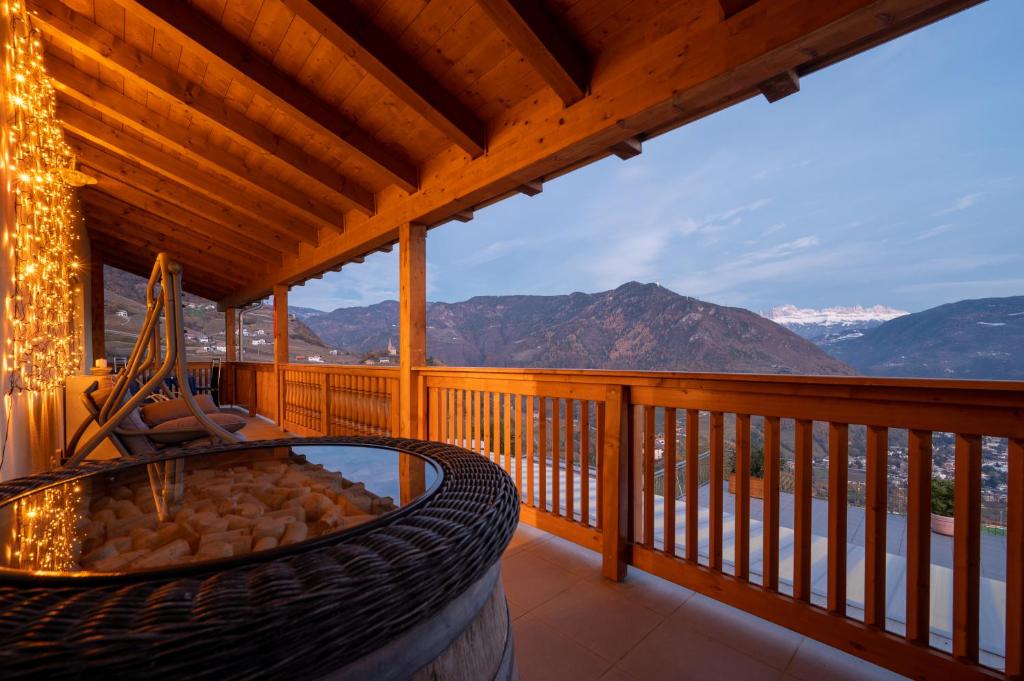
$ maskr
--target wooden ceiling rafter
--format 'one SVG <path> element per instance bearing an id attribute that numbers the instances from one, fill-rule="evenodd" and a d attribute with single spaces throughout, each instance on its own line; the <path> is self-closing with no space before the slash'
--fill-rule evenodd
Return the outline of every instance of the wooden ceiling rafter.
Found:
<path id="1" fill-rule="evenodd" d="M 340 231 L 344 221 L 343 212 L 264 171 L 250 167 L 245 161 L 196 134 L 187 127 L 177 123 L 82 72 L 73 65 L 61 59 L 48 57 L 47 69 L 55 88 L 61 95 L 169 148 L 207 170 L 226 174 L 249 191 L 302 219 L 333 231 Z"/>
<path id="2" fill-rule="evenodd" d="M 86 217 L 86 228 L 91 237 L 95 234 L 105 238 L 114 238 L 136 249 L 143 249 L 147 253 L 166 252 L 199 274 L 206 280 L 228 290 L 244 281 L 237 273 L 232 273 L 201 255 L 182 247 L 180 244 L 154 238 L 144 233 L 126 233 L 98 218 Z"/>
<path id="3" fill-rule="evenodd" d="M 262 272 L 266 270 L 267 262 L 255 256 L 249 257 L 237 262 L 233 256 L 237 257 L 238 252 L 233 239 L 224 237 L 223 233 L 211 235 L 198 232 L 187 226 L 176 223 L 93 188 L 86 188 L 79 191 L 80 201 L 86 214 L 102 216 L 109 223 L 118 225 L 127 230 L 137 229 L 158 237 L 179 241 L 198 252 L 205 252 L 242 271 Z"/>
<path id="4" fill-rule="evenodd" d="M 211 200 L 197 201 L 193 191 L 188 187 L 138 165 L 90 142 L 68 134 L 66 138 L 83 167 L 96 169 L 159 198 L 182 205 L 187 205 L 189 211 L 240 235 L 248 235 L 265 242 L 281 252 L 295 254 L 298 250 L 298 240 L 286 230 L 261 220 L 256 220 L 236 208 L 235 204 Z"/>
<path id="5" fill-rule="evenodd" d="M 84 170 L 99 180 L 96 189 L 155 215 L 159 216 L 170 222 L 187 227 L 196 232 L 212 234 L 249 256 L 258 258 L 270 264 L 281 263 L 281 252 L 254 239 L 250 236 L 231 231 L 177 204 L 151 194 L 97 169 L 86 166 Z"/>
<path id="6" fill-rule="evenodd" d="M 245 189 L 232 184 L 213 174 L 179 160 L 157 148 L 102 121 L 77 108 L 62 105 L 58 110 L 58 117 L 65 131 L 133 162 L 153 172 L 175 181 L 211 200 L 230 204 L 255 220 L 280 230 L 283 235 L 314 245 L 318 237 L 316 227 L 299 221 L 286 212 L 264 201 L 257 195 L 246 196 L 240 201 L 239 196 L 247 193 Z"/>
<path id="7" fill-rule="evenodd" d="M 91 257 L 97 258 L 104 264 L 141 277 L 148 278 L 152 271 L 157 253 L 148 252 L 128 252 L 108 247 L 102 240 L 95 240 L 92 246 Z M 224 294 L 224 290 L 230 290 L 224 285 L 218 286 L 212 285 L 201 279 L 193 277 L 187 272 L 182 278 L 182 290 L 209 300 L 215 301 Z"/>
<path id="8" fill-rule="evenodd" d="M 452 94 L 446 90 L 394 41 L 364 16 L 346 0 L 283 0 L 283 3 L 397 97 L 474 158 L 485 152 L 487 135 L 486 124 Z"/>
<path id="9" fill-rule="evenodd" d="M 276 159 L 320 187 L 318 193 L 339 207 L 359 210 L 371 215 L 375 210 L 375 199 L 372 191 L 340 173 L 321 159 L 312 156 L 296 144 L 278 135 L 225 103 L 222 97 L 215 95 L 94 23 L 57 0 L 30 0 L 37 26 L 45 35 L 80 52 L 93 60 L 110 68 L 130 82 L 162 98 L 180 105 L 209 124 L 236 143 L 256 153 Z"/>
<path id="10" fill-rule="evenodd" d="M 549 12 L 540 0 L 476 0 L 477 4 L 490 16 L 496 26 L 562 100 L 566 107 L 584 98 L 588 92 L 591 66 L 589 56 L 568 30 Z"/>
<path id="11" fill-rule="evenodd" d="M 373 137 L 316 94 L 312 92 L 196 8 L 178 0 L 113 0 L 127 12 L 141 16 L 148 24 L 172 36 L 192 51 L 228 69 L 235 79 L 279 108 L 300 120 L 305 127 L 318 131 L 337 145 L 358 156 L 386 175 L 394 183 L 410 193 L 417 191 L 420 172 L 414 163 Z"/>

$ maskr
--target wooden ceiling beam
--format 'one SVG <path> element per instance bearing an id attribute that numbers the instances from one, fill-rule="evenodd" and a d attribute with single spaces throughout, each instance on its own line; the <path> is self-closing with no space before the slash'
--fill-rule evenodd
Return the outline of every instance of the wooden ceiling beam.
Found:
<path id="1" fill-rule="evenodd" d="M 163 218 L 173 223 L 188 227 L 193 231 L 202 234 L 207 234 L 230 243 L 239 251 L 239 257 L 256 257 L 270 264 L 280 263 L 281 259 L 281 252 L 255 239 L 232 232 L 219 225 L 189 211 L 176 204 L 150 194 L 98 169 L 84 166 L 83 170 L 97 178 L 99 182 L 94 188 Z"/>
<path id="2" fill-rule="evenodd" d="M 541 0 L 477 0 L 478 5 L 490 16 L 496 26 L 562 100 L 566 106 L 576 103 L 587 94 L 590 78 L 590 60 L 584 49 L 575 40 L 567 28 L 563 26 L 547 11 Z"/>
<path id="3" fill-rule="evenodd" d="M 611 146 L 609 151 L 622 160 L 628 160 L 642 154 L 642 143 L 639 138 L 633 137 L 621 141 Z"/>
<path id="4" fill-rule="evenodd" d="M 308 194 L 262 170 L 251 168 L 240 158 L 196 135 L 187 127 L 178 124 L 80 71 L 70 63 L 48 55 L 46 67 L 54 86 L 62 96 L 87 107 L 149 138 L 174 150 L 208 171 L 226 173 L 234 181 L 276 206 L 318 226 L 338 231 L 344 222 L 344 212 Z"/>
<path id="5" fill-rule="evenodd" d="M 244 281 L 248 277 L 258 276 L 264 269 L 241 263 L 225 268 L 225 259 L 213 252 L 197 248 L 188 239 L 184 239 L 177 235 L 169 235 L 149 229 L 139 224 L 97 206 L 84 206 L 83 214 L 87 228 L 103 233 L 105 241 L 114 241 L 119 243 L 136 244 L 141 240 L 154 248 L 171 252 L 186 265 L 193 262 L 197 265 L 206 269 L 220 274 L 225 280 Z"/>
<path id="6" fill-rule="evenodd" d="M 92 257 L 99 256 L 103 263 L 121 270 L 147 279 L 152 271 L 157 254 L 149 251 L 137 252 L 107 248 L 100 241 L 91 245 Z M 207 283 L 205 280 L 185 274 L 182 278 L 182 290 L 208 300 L 215 301 L 231 289 L 226 283 L 219 286 Z"/>
<path id="7" fill-rule="evenodd" d="M 252 271 L 255 275 L 266 270 L 266 263 L 258 258 L 247 255 L 241 257 L 231 238 L 222 241 L 223 234 L 212 235 L 196 232 L 189 227 L 180 225 L 92 188 L 85 188 L 79 191 L 80 202 L 88 214 L 99 216 L 109 224 L 114 224 L 126 230 L 139 229 L 151 234 L 156 238 L 180 242 L 196 252 L 209 254 L 225 264 L 243 271 Z"/>
<path id="8" fill-rule="evenodd" d="M 227 204 L 210 200 L 199 200 L 190 189 L 101 149 L 81 139 L 68 135 L 66 139 L 83 167 L 93 168 L 156 197 L 178 205 L 240 236 L 253 238 L 285 253 L 297 253 L 298 243 L 294 237 L 280 231 L 261 221 L 256 221 Z"/>
<path id="9" fill-rule="evenodd" d="M 237 273 L 223 267 L 223 261 L 212 261 L 178 244 L 158 239 L 152 239 L 144 232 L 126 232 L 122 229 L 106 223 L 98 218 L 87 215 L 85 219 L 86 227 L 91 240 L 103 242 L 108 249 L 117 247 L 122 248 L 126 246 L 137 249 L 144 249 L 146 253 L 166 252 L 188 269 L 194 272 L 201 272 L 205 278 L 230 288 L 243 281 Z"/>
<path id="10" fill-rule="evenodd" d="M 388 176 L 397 185 L 410 192 L 416 191 L 419 182 L 418 171 L 414 164 L 367 133 L 316 94 L 310 91 L 193 6 L 178 0 L 113 0 L 128 13 L 138 16 L 155 28 L 176 38 L 191 51 L 227 68 L 237 80 L 284 111 L 300 119 L 304 125 L 330 138 L 335 144 L 360 157 Z M 359 58 L 345 50 L 349 57 Z"/>
<path id="11" fill-rule="evenodd" d="M 788 70 L 761 83 L 760 88 L 761 92 L 769 103 L 773 103 L 800 91 L 800 82 L 798 74 L 795 70 Z"/>
<path id="12" fill-rule="evenodd" d="M 223 98 L 207 91 L 175 71 L 159 63 L 156 59 L 132 46 L 57 0 L 30 0 L 29 5 L 34 13 L 34 24 L 49 37 L 112 69 L 131 83 L 187 108 L 190 112 L 217 128 L 237 143 L 256 153 L 273 156 L 319 186 L 321 194 L 341 206 L 372 214 L 376 208 L 373 192 L 343 175 L 323 161 L 310 155 L 298 145 L 278 135 L 225 103 Z"/>
<path id="13" fill-rule="evenodd" d="M 906 31 L 905 25 L 923 26 L 980 0 L 962 0 L 952 5 L 944 0 L 886 0 L 887 16 L 879 17 L 877 0 L 759 0 L 741 22 L 722 22 L 709 26 L 681 25 L 645 43 L 644 49 L 604 65 L 591 95 L 569 108 L 538 109 L 529 101 L 493 122 L 498 131 L 490 141 L 488 154 L 467 163 L 452 164 L 425 177 L 423 191 L 404 201 L 383 207 L 379 213 L 337 235 L 325 236 L 317 248 L 301 247 L 299 257 L 289 258 L 266 279 L 256 280 L 218 302 L 227 307 L 263 297 L 272 285 L 292 283 L 395 241 L 400 225 L 411 221 L 431 225 L 470 205 L 481 205 L 497 196 L 513 191 L 530 179 L 557 175 L 560 170 L 604 154 L 627 133 L 645 136 L 651 131 L 672 129 L 760 94 L 759 84 L 787 69 L 803 72 L 808 60 L 819 64 Z"/>
<path id="14" fill-rule="evenodd" d="M 111 126 L 81 110 L 68 106 L 60 106 L 58 110 L 58 118 L 65 131 L 85 140 L 96 146 L 128 159 L 153 172 L 175 181 L 209 200 L 227 204 L 258 222 L 267 225 L 287 238 L 293 238 L 315 245 L 317 238 L 317 227 L 296 219 L 285 211 L 240 187 L 224 180 L 220 176 L 204 171 Z"/>
<path id="15" fill-rule="evenodd" d="M 283 0 L 284 4 L 315 29 L 358 65 L 472 157 L 480 156 L 486 149 L 486 124 L 451 93 L 446 90 L 393 40 L 377 27 L 346 0 Z M 158 0 L 167 4 L 173 0 Z M 142 0 L 145 5 L 153 0 Z"/>
<path id="16" fill-rule="evenodd" d="M 758 0 L 720 0 L 720 5 L 723 11 L 723 17 L 727 19 L 736 14 L 755 4 Z"/>

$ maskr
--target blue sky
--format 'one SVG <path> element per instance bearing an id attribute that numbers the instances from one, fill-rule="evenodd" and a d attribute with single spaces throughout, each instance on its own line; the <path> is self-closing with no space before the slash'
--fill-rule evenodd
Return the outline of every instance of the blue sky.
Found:
<path id="1" fill-rule="evenodd" d="M 786 302 L 809 307 L 880 303 L 914 311 L 961 299 L 1024 294 L 1024 55 L 1018 30 L 1024 25 L 1024 1 L 994 0 L 801 80 L 802 92 L 771 105 L 759 97 L 645 143 L 643 155 L 625 162 L 613 157 L 546 184 L 539 197 L 515 197 L 478 212 L 471 223 L 448 223 L 428 235 L 428 299 L 456 302 L 476 295 L 545 294 L 607 290 L 629 280 L 657 282 L 682 294 L 760 311 Z M 292 304 L 328 309 L 397 298 L 397 249 L 293 289 Z"/>

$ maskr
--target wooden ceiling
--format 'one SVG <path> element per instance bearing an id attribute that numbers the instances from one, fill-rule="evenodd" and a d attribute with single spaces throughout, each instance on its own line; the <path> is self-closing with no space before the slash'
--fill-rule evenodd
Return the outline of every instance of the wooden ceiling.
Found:
<path id="1" fill-rule="evenodd" d="M 99 182 L 78 192 L 95 256 L 128 271 L 147 274 L 155 253 L 166 250 L 185 264 L 185 289 L 233 305 L 264 295 L 275 284 L 294 284 L 394 243 L 400 223 L 471 219 L 473 210 L 516 192 L 537 194 L 545 180 L 612 153 L 626 159 L 640 152 L 643 140 L 759 93 L 773 101 L 798 90 L 800 76 L 978 2 L 967 0 L 584 0 L 27 0 L 47 46 L 47 65 L 58 93 L 59 115 L 82 168 Z"/>

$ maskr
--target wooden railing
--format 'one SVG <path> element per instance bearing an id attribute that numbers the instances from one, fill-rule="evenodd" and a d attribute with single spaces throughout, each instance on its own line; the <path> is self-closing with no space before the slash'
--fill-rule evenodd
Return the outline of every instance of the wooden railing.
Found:
<path id="1" fill-rule="evenodd" d="M 524 521 L 603 553 L 605 574 L 617 579 L 630 564 L 914 678 L 1020 678 L 1024 668 L 1024 387 L 1020 383 L 606 372 L 422 368 L 417 371 L 423 404 L 421 435 L 470 448 L 506 468 L 522 492 Z M 990 451 L 1005 452 L 1008 469 L 1005 596 L 987 616 L 1003 623 L 1001 644 L 983 654 L 980 646 L 983 441 Z M 933 594 L 930 513 L 933 453 L 934 441 L 949 442 L 956 487 L 951 594 Z M 887 600 L 895 585 L 887 577 L 890 477 L 903 476 L 889 452 L 906 452 L 906 539 L 903 602 Z M 863 542 L 847 535 L 850 458 L 863 456 L 865 489 Z M 700 475 L 686 476 L 683 499 L 661 494 L 657 473 L 666 470 L 672 489 L 677 460 L 696 472 L 701 452 L 711 453 L 706 505 L 700 504 Z M 751 514 L 750 451 L 754 439 L 765 452 L 764 499 Z M 827 526 L 812 528 L 815 460 L 826 465 Z M 932 611 L 943 609 L 950 595 L 952 614 L 949 632 L 933 627 Z M 783 518 L 782 474 L 792 474 L 792 517 Z M 725 491 L 726 459 L 735 457 L 737 476 L 734 496 Z M 862 566 L 846 565 L 850 548 L 863 557 Z M 793 538 L 782 561 L 780 531 Z"/>
<path id="2" fill-rule="evenodd" d="M 282 424 L 287 430 L 302 435 L 390 435 L 398 431 L 398 371 L 393 368 L 376 368 L 328 365 L 324 366 L 288 365 L 280 369 L 280 379 L 284 389 L 281 396 L 283 412 Z"/>
<path id="3" fill-rule="evenodd" d="M 275 377 L 275 365 L 268 363 L 232 363 L 224 364 L 224 382 L 222 402 L 247 408 L 252 415 L 259 415 L 278 421 L 285 430 L 303 436 L 332 435 L 387 435 L 398 434 L 398 369 L 335 365 L 314 366 L 292 364 L 280 366 Z"/>

